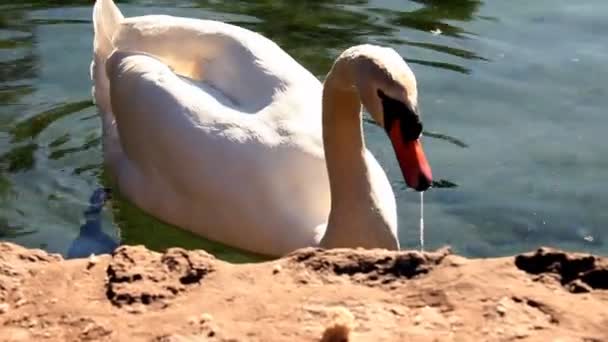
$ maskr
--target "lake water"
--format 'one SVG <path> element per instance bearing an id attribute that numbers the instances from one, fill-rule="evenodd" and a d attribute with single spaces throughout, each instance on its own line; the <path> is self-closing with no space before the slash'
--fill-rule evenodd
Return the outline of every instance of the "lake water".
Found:
<path id="1" fill-rule="evenodd" d="M 501 1 L 447 0 L 385 1 L 121 1 L 120 6 L 128 16 L 159 13 L 226 21 L 259 31 L 279 44 L 321 79 L 335 58 L 345 47 L 366 42 L 391 46 L 406 58 L 417 76 L 426 131 L 425 148 L 438 184 L 425 195 L 426 247 L 430 249 L 450 243 L 457 252 L 472 256 L 494 256 L 526 251 L 543 244 L 608 255 L 608 135 L 608 67 L 608 1 L 523 0 Z M 89 200 L 96 190 L 108 185 L 104 177 L 100 139 L 100 123 L 90 97 L 89 66 L 92 46 L 91 1 L 1 1 L 0 13 L 0 238 L 66 255 L 73 245 L 87 252 L 119 240 L 129 244 L 144 244 L 157 250 L 176 245 L 188 248 L 202 247 L 230 261 L 249 260 L 247 256 L 166 225 L 147 216 L 115 194 L 102 211 Z M 366 124 L 367 143 L 386 169 L 398 199 L 401 244 L 408 248 L 418 248 L 418 194 L 405 189 L 389 141 L 377 127 Z"/>

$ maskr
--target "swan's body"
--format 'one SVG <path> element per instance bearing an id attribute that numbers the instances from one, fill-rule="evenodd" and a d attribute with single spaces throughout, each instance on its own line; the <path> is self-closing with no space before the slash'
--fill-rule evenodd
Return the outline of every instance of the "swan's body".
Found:
<path id="1" fill-rule="evenodd" d="M 322 95 L 324 88 L 316 78 L 271 41 L 256 33 L 224 23 L 164 16 L 145 16 L 124 19 L 111 0 L 97 0 L 94 12 L 95 34 L 95 51 L 92 69 L 95 99 L 102 115 L 105 163 L 121 192 L 143 210 L 163 220 L 216 241 L 261 254 L 280 255 L 300 247 L 321 245 L 326 247 L 349 246 L 398 248 L 395 198 L 387 177 L 373 155 L 364 148 L 359 115 L 338 119 L 337 112 L 345 110 L 360 112 L 360 100 L 335 103 L 335 119 L 322 114 Z M 334 166 L 326 165 L 325 154 L 333 154 Z M 343 91 L 336 86 L 334 99 L 341 98 Z M 340 177 L 334 176 L 330 190 L 328 169 Z M 325 86 L 326 98 L 331 89 Z"/>

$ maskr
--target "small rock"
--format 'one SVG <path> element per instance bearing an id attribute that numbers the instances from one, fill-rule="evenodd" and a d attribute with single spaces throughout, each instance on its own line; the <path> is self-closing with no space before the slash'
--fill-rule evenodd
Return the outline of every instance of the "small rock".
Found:
<path id="1" fill-rule="evenodd" d="M 213 316 L 210 314 L 208 313 L 204 313 L 200 315 L 199 321 L 200 323 L 204 323 L 209 322 L 213 320 Z"/>
<path id="2" fill-rule="evenodd" d="M 499 304 L 498 304 L 496 308 L 497 313 L 501 316 L 504 316 L 506 313 L 506 309 L 503 305 Z"/>
<path id="3" fill-rule="evenodd" d="M 588 293 L 592 291 L 592 289 L 590 286 L 579 279 L 577 279 L 567 284 L 567 289 L 572 293 Z"/>
<path id="4" fill-rule="evenodd" d="M 86 265 L 87 270 L 89 270 L 95 266 L 99 261 L 99 259 L 95 254 L 91 254 L 90 258 L 89 256 L 87 267 Z"/>
<path id="5" fill-rule="evenodd" d="M 355 318 L 353 314 L 347 309 L 342 307 L 335 308 L 329 313 L 332 319 L 330 323 L 326 327 L 321 338 L 321 342 L 325 342 L 348 341 L 350 340 L 349 336 L 351 331 L 355 328 Z"/>
<path id="6" fill-rule="evenodd" d="M 389 311 L 390 312 L 394 315 L 399 316 L 403 316 L 403 315 L 398 309 L 394 308 L 390 308 Z"/>
<path id="7" fill-rule="evenodd" d="M 281 265 L 275 265 L 273 268 L 272 272 L 273 274 L 277 274 L 281 272 L 282 268 Z"/>
<path id="8" fill-rule="evenodd" d="M 7 303 L 0 303 L 0 314 L 3 314 L 8 312 L 10 308 L 9 304 Z"/>

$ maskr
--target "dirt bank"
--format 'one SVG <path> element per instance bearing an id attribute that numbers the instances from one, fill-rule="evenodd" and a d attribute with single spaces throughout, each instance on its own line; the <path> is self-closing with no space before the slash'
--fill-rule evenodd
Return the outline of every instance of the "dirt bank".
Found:
<path id="1" fill-rule="evenodd" d="M 161 255 L 141 247 L 120 247 L 114 254 L 68 261 L 39 250 L 30 250 L 8 243 L 0 243 L 0 341 L 319 341 L 323 335 L 326 341 L 500 341 L 504 340 L 573 341 L 608 341 L 608 259 L 594 256 L 566 253 L 546 248 L 525 255 L 492 259 L 468 259 L 452 254 L 446 249 L 434 253 L 304 249 L 278 260 L 259 264 L 233 265 L 218 260 L 204 252 L 172 249 Z"/>

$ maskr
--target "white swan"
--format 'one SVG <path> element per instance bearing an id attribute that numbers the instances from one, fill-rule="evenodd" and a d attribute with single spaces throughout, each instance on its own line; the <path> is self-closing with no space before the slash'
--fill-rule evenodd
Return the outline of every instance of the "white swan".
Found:
<path id="1" fill-rule="evenodd" d="M 347 50 L 336 60 L 323 85 L 310 73 L 273 42 L 249 30 L 219 22 L 158 15 L 124 18 L 112 0 L 97 0 L 94 9 L 94 59 L 91 67 L 95 98 L 102 117 L 105 164 L 121 192 L 130 200 L 149 214 L 213 240 L 256 253 L 277 256 L 305 246 L 385 248 L 398 249 L 396 204 L 394 194 L 383 170 L 365 146 L 362 131 L 361 102 L 389 135 L 408 185 L 421 191 L 430 187 L 431 173 L 418 139 L 422 128 L 417 111 L 417 88 L 414 74 L 395 50 L 369 45 L 356 46 Z"/>

